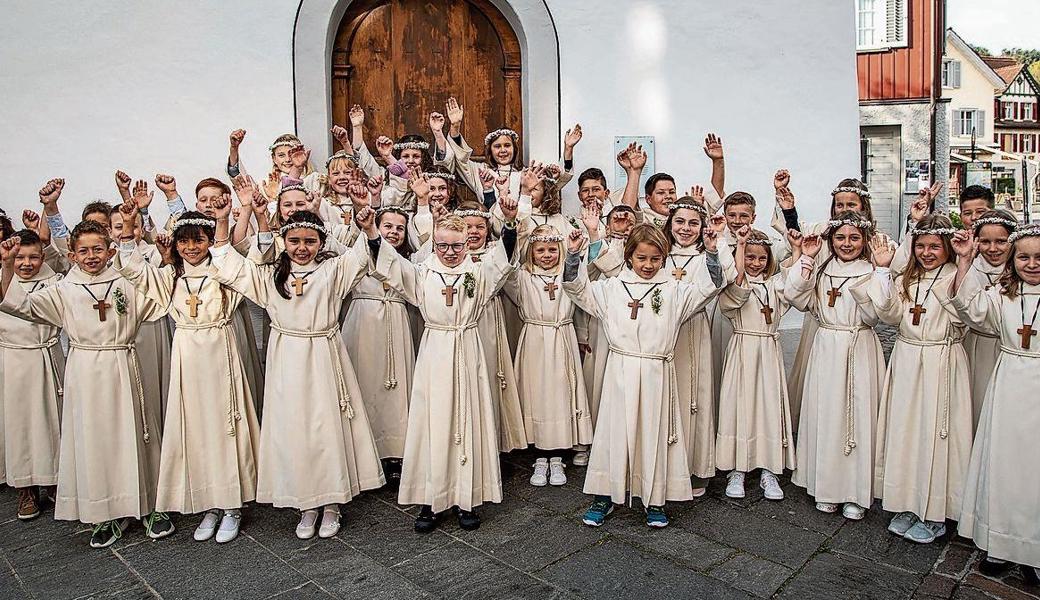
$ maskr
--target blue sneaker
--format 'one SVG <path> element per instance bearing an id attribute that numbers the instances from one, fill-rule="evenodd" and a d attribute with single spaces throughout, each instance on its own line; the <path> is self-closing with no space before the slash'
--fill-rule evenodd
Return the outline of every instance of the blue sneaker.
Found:
<path id="1" fill-rule="evenodd" d="M 646 508 L 646 523 L 648 527 L 662 528 L 669 525 L 669 520 L 662 506 L 650 506 Z"/>
<path id="2" fill-rule="evenodd" d="M 597 527 L 601 526 L 604 522 L 606 517 L 613 511 L 614 507 L 612 500 L 608 497 L 604 496 L 597 496 L 590 508 L 587 510 L 582 519 L 583 523 L 590 526 Z"/>

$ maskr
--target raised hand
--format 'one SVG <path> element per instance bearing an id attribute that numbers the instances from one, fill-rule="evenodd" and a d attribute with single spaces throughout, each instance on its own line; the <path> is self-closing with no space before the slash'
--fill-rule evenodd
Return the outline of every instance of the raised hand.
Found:
<path id="1" fill-rule="evenodd" d="M 751 231 L 750 225 L 742 225 L 735 233 L 735 237 L 736 235 L 738 245 L 745 245 L 750 235 Z"/>
<path id="2" fill-rule="evenodd" d="M 22 222 L 26 229 L 38 232 L 41 219 L 40 215 L 32 210 L 27 209 L 22 211 Z"/>
<path id="3" fill-rule="evenodd" d="M 602 214 L 602 207 L 600 203 L 596 202 L 591 202 L 581 208 L 581 219 L 591 237 L 597 232 L 600 225 L 600 221 Z"/>
<path id="4" fill-rule="evenodd" d="M 384 186 L 384 177 L 381 171 L 380 173 L 375 176 L 368 179 L 365 185 L 372 199 L 377 199 L 381 198 L 381 194 Z"/>
<path id="5" fill-rule="evenodd" d="M 509 195 L 510 193 L 510 178 L 506 175 L 498 176 L 495 181 L 495 187 L 497 191 L 498 196 Z"/>
<path id="6" fill-rule="evenodd" d="M 706 251 L 714 253 L 717 249 L 720 232 L 713 228 L 709 228 L 702 231 L 702 242 L 704 245 Z"/>
<path id="7" fill-rule="evenodd" d="M 408 185 L 412 192 L 419 198 L 426 199 L 429 197 L 430 189 L 429 178 L 417 168 L 414 168 L 409 171 L 409 176 Z"/>
<path id="8" fill-rule="evenodd" d="M 802 245 L 801 245 L 803 254 L 811 258 L 815 258 L 819 253 L 823 245 L 823 239 L 818 235 L 812 235 L 803 236 Z"/>
<path id="9" fill-rule="evenodd" d="M 451 126 L 456 127 L 460 125 L 464 116 L 464 111 L 462 106 L 460 105 L 455 97 L 450 97 L 446 104 L 446 115 Z"/>
<path id="10" fill-rule="evenodd" d="M 157 174 L 155 177 L 155 181 L 156 187 L 162 191 L 166 195 L 168 199 L 172 200 L 177 197 L 178 193 L 177 192 L 176 181 L 173 176 L 166 174 Z"/>
<path id="11" fill-rule="evenodd" d="M 573 149 L 581 140 L 583 134 L 581 124 L 577 124 L 571 129 L 567 130 L 564 139 L 564 143 L 565 147 Z"/>
<path id="12" fill-rule="evenodd" d="M 636 145 L 635 143 L 630 143 L 627 147 L 620 151 L 617 156 L 617 161 L 620 166 L 628 172 L 631 168 L 631 154 L 635 151 Z"/>
<path id="13" fill-rule="evenodd" d="M 930 213 L 930 200 L 928 196 L 928 189 L 919 191 L 917 199 L 915 199 L 911 206 L 909 211 L 911 220 L 918 223 Z"/>
<path id="14" fill-rule="evenodd" d="M 777 204 L 784 210 L 789 210 L 795 207 L 796 200 L 794 195 L 786 186 L 781 188 L 777 188 L 775 196 Z"/>
<path id="15" fill-rule="evenodd" d="M 121 239 L 132 239 L 132 235 L 134 224 L 139 213 L 139 206 L 135 200 L 130 201 L 120 204 L 118 208 L 124 223 L 123 231 Z"/>
<path id="16" fill-rule="evenodd" d="M 895 254 L 895 249 L 887 235 L 883 233 L 879 232 L 873 235 L 869 241 L 871 252 L 871 260 L 875 267 L 886 268 L 890 266 Z"/>
<path id="17" fill-rule="evenodd" d="M 0 261 L 4 264 L 5 268 L 8 272 L 12 272 L 15 259 L 20 248 L 21 241 L 19 236 L 12 236 L 0 243 Z"/>
<path id="18" fill-rule="evenodd" d="M 429 116 L 429 125 L 431 129 L 435 134 L 439 133 L 443 134 L 443 130 L 445 123 L 445 116 L 438 112 L 431 112 Z"/>
<path id="19" fill-rule="evenodd" d="M 149 190 L 147 182 L 143 180 L 138 180 L 134 185 L 131 200 L 137 211 L 145 211 L 150 205 L 154 197 L 154 192 Z M 124 204 L 129 204 L 125 202 Z"/>
<path id="20" fill-rule="evenodd" d="M 343 126 L 335 125 L 329 130 L 335 140 L 345 149 L 350 149 L 351 147 L 348 132 Z"/>
<path id="21" fill-rule="evenodd" d="M 259 189 L 252 177 L 246 174 L 240 174 L 232 179 L 233 188 L 241 206 L 246 207 L 251 207 L 253 202 L 254 193 L 259 192 Z"/>
<path id="22" fill-rule="evenodd" d="M 509 193 L 503 196 L 499 196 L 498 201 L 499 207 L 504 217 L 507 222 L 512 222 L 516 220 L 519 205 L 517 200 L 513 198 Z"/>
<path id="23" fill-rule="evenodd" d="M 232 209 L 232 204 L 230 194 L 224 193 L 220 197 L 212 199 L 211 206 L 217 220 L 228 220 Z"/>
<path id="24" fill-rule="evenodd" d="M 430 201 L 429 206 L 434 223 L 435 223 L 448 216 L 449 213 L 443 202 L 439 201 Z"/>
<path id="25" fill-rule="evenodd" d="M 120 193 L 121 197 L 126 198 L 129 193 L 129 191 L 132 181 L 130 176 L 122 170 L 117 170 L 115 173 L 115 181 L 117 189 Z M 126 195 L 123 195 L 125 191 Z"/>
<path id="26" fill-rule="evenodd" d="M 497 176 L 493 171 L 481 165 L 478 175 L 484 192 L 490 192 L 494 190 Z"/>
<path id="27" fill-rule="evenodd" d="M 252 200 L 249 206 L 259 222 L 262 219 L 267 219 L 268 215 L 268 203 L 267 199 L 258 188 L 254 188 L 253 191 Z"/>
<path id="28" fill-rule="evenodd" d="M 289 154 L 292 165 L 295 169 L 303 170 L 307 164 L 311 153 L 310 149 L 300 145 L 299 145 L 292 148 Z"/>
<path id="29" fill-rule="evenodd" d="M 64 179 L 56 178 L 48 181 L 39 191 L 40 202 L 45 205 L 56 203 L 60 196 L 65 183 Z"/>
<path id="30" fill-rule="evenodd" d="M 970 231 L 962 230 L 954 233 L 951 242 L 955 254 L 960 258 L 973 259 L 975 254 L 975 247 L 973 235 Z"/>
<path id="31" fill-rule="evenodd" d="M 230 146 L 233 149 L 238 149 L 243 142 L 246 135 L 246 130 L 242 129 L 236 129 L 231 132 L 229 136 Z"/>
<path id="32" fill-rule="evenodd" d="M 721 234 L 726 228 L 726 221 L 724 216 L 720 214 L 714 214 L 708 218 L 709 229 L 713 231 L 717 234 Z"/>
<path id="33" fill-rule="evenodd" d="M 705 139 L 704 152 L 711 160 L 722 160 L 724 157 L 722 139 L 713 133 L 708 133 Z"/>
<path id="34" fill-rule="evenodd" d="M 792 249 L 801 249 L 802 245 L 803 235 L 801 231 L 792 229 L 787 231 L 787 239 Z"/>
<path id="35" fill-rule="evenodd" d="M 585 236 L 580 229 L 572 229 L 567 238 L 567 247 L 568 253 L 573 254 L 579 253 L 582 247 Z"/>
<path id="36" fill-rule="evenodd" d="M 363 183 L 359 182 L 355 182 L 348 185 L 347 190 L 356 212 L 357 208 L 365 207 L 370 205 L 369 192 L 367 186 Z"/>
<path id="37" fill-rule="evenodd" d="M 377 138 L 375 143 L 377 152 L 380 156 L 389 162 L 393 160 L 392 155 L 394 143 L 392 139 L 384 135 L 382 135 Z"/>
<path id="38" fill-rule="evenodd" d="M 775 189 L 778 190 L 788 187 L 790 182 L 790 173 L 785 169 L 780 169 L 775 173 L 773 183 Z"/>
<path id="39" fill-rule="evenodd" d="M 174 243 L 171 235 L 162 231 L 155 236 L 155 244 L 162 258 L 164 264 L 173 264 L 173 251 Z"/>
<path id="40" fill-rule="evenodd" d="M 635 173 L 641 173 L 647 162 L 647 154 L 640 145 L 635 147 L 633 151 L 629 153 L 629 158 L 630 168 L 625 170 Z"/>
<path id="41" fill-rule="evenodd" d="M 375 227 L 375 212 L 370 206 L 366 206 L 355 212 L 355 221 L 359 229 L 367 234 L 370 240 L 378 238 L 378 232 Z"/>
<path id="42" fill-rule="evenodd" d="M 529 194 L 536 186 L 546 178 L 546 167 L 537 161 L 532 161 L 530 166 L 526 167 L 521 171 L 520 182 L 521 193 L 525 195 Z"/>
<path id="43" fill-rule="evenodd" d="M 695 185 L 690 188 L 689 195 L 693 201 L 704 205 L 704 196 L 703 187 L 699 185 Z"/>
<path id="44" fill-rule="evenodd" d="M 365 110 L 358 104 L 354 104 L 350 109 L 348 114 L 351 125 L 356 128 L 362 126 L 365 121 Z"/>

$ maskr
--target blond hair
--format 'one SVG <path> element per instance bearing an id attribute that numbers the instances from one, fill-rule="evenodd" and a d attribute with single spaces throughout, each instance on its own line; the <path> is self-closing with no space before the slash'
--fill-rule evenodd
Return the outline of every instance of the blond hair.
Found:
<path id="1" fill-rule="evenodd" d="M 649 223 L 645 223 L 634 226 L 630 233 L 624 249 L 624 258 L 626 262 L 629 262 L 637 247 L 641 243 L 645 243 L 653 246 L 660 250 L 662 254 L 666 256 L 670 253 L 671 243 L 662 231 L 655 226 Z"/>
<path id="2" fill-rule="evenodd" d="M 466 233 L 467 229 L 467 225 L 462 217 L 452 214 L 439 219 L 435 226 L 435 231 L 441 229 L 445 229 L 462 233 Z"/>
<path id="3" fill-rule="evenodd" d="M 523 263 L 524 269 L 532 273 L 535 267 L 533 253 L 533 248 L 536 243 L 555 243 L 559 250 L 559 255 L 560 259 L 552 271 L 556 275 L 562 268 L 562 259 L 565 255 L 565 250 L 563 240 L 555 242 L 549 242 L 542 240 L 537 240 L 531 239 L 537 236 L 555 236 L 563 238 L 563 236 L 559 230 L 550 224 L 544 224 L 536 227 L 531 233 L 526 247 L 524 252 Z"/>

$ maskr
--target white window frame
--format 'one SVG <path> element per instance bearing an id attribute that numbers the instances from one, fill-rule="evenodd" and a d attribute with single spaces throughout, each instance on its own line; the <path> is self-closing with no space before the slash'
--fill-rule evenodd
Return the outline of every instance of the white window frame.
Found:
<path id="1" fill-rule="evenodd" d="M 1024 134 L 1022 142 L 1022 153 L 1031 153 L 1035 152 L 1034 143 L 1034 135 Z"/>
<path id="2" fill-rule="evenodd" d="M 856 29 L 857 51 L 878 51 L 909 46 L 908 23 L 908 0 L 853 0 L 856 17 Z"/>
<path id="3" fill-rule="evenodd" d="M 943 60 L 941 76 L 942 87 L 946 89 L 956 89 L 961 87 L 961 62 L 954 59 L 947 58 Z"/>
<path id="4" fill-rule="evenodd" d="M 982 110 L 972 108 L 954 109 L 953 120 L 953 135 L 959 137 L 970 137 L 974 127 L 977 139 L 984 139 L 985 134 L 984 125 L 984 115 Z"/>
<path id="5" fill-rule="evenodd" d="M 1008 101 L 1003 101 L 1003 118 L 1006 122 L 1014 119 L 1014 102 Z"/>
<path id="6" fill-rule="evenodd" d="M 1024 102 L 1022 108 L 1022 121 L 1032 121 L 1034 118 L 1034 104 L 1029 102 Z"/>

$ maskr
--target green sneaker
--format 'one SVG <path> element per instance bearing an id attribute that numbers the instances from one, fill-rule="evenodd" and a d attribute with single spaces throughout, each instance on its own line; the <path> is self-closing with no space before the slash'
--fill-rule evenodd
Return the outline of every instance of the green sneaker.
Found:
<path id="1" fill-rule="evenodd" d="M 123 532 L 127 525 L 127 519 L 119 519 L 104 522 L 93 527 L 90 543 L 90 547 L 98 549 L 105 548 L 111 545 L 121 538 Z"/>
<path id="2" fill-rule="evenodd" d="M 584 524 L 595 527 L 601 526 L 609 514 L 613 511 L 614 507 L 612 500 L 607 496 L 596 496 L 592 506 L 587 510 L 582 519 Z"/>
<path id="3" fill-rule="evenodd" d="M 159 511 L 154 511 L 143 519 L 143 523 L 145 527 L 148 537 L 152 539 L 160 539 L 171 535 L 175 529 L 172 522 L 167 514 Z"/>

